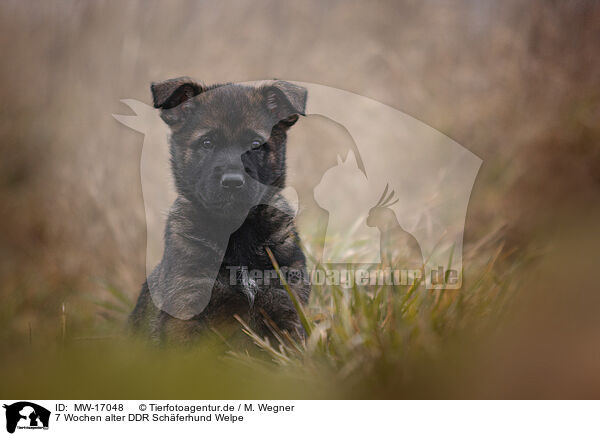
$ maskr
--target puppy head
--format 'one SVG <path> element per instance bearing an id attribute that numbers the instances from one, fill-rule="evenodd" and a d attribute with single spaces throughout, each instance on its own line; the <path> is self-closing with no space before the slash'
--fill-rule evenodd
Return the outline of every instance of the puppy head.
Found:
<path id="1" fill-rule="evenodd" d="M 187 78 L 179 78 L 152 84 L 151 88 L 155 107 L 161 109 L 161 117 L 171 128 L 171 162 L 178 193 L 215 216 L 224 217 L 245 215 L 252 206 L 258 205 L 269 188 L 282 189 L 285 183 L 285 149 L 286 131 L 304 114 L 306 101 L 306 89 L 283 81 L 277 81 L 256 87 L 233 84 L 225 84 L 206 87 Z"/>

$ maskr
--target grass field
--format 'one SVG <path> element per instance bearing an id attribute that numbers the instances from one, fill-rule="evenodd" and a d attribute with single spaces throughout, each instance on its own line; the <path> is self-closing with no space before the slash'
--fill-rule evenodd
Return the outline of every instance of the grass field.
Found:
<path id="1" fill-rule="evenodd" d="M 496 234 L 466 250 L 463 288 L 459 290 L 426 290 L 423 285 L 375 287 L 314 286 L 309 306 L 301 308 L 303 322 L 310 333 L 305 342 L 298 342 L 276 331 L 277 341 L 266 341 L 240 323 L 249 340 L 232 346 L 215 330 L 193 346 L 157 347 L 133 339 L 124 332 L 125 319 L 133 305 L 131 294 L 99 280 L 102 298 L 78 298 L 75 292 L 53 311 L 45 310 L 45 322 L 32 323 L 21 333 L 3 334 L 1 372 L 7 374 L 1 387 L 4 397 L 61 398 L 484 398 L 595 397 L 598 391 L 598 336 L 597 309 L 599 301 L 592 272 L 598 239 L 587 231 L 590 222 L 585 222 L 548 244 L 515 251 L 506 249 L 506 238 Z M 5 299 L 0 320 L 5 326 L 14 324 L 13 312 L 32 302 Z"/>
<path id="2" fill-rule="evenodd" d="M 186 398 L 337 398 L 443 396 L 451 394 L 455 377 L 464 377 L 465 363 L 460 357 L 462 350 L 469 350 L 486 335 L 494 334 L 511 304 L 515 288 L 511 280 L 525 260 L 520 260 L 500 274 L 496 264 L 501 262 L 501 245 L 494 245 L 478 256 L 486 262 L 465 273 L 469 278 L 462 290 L 427 290 L 419 281 L 410 286 L 314 286 L 310 304 L 301 311 L 306 330 L 310 333 L 305 342 L 298 342 L 276 331 L 276 343 L 259 337 L 240 321 L 240 326 L 250 338 L 245 345 L 230 346 L 217 332 L 212 332 L 194 347 L 159 347 L 141 343 L 128 336 L 124 330 L 125 319 L 134 304 L 128 293 L 103 283 L 105 294 L 101 301 L 83 301 L 74 306 L 67 304 L 56 314 L 53 329 L 29 331 L 14 352 L 5 353 L 1 370 L 12 375 L 3 385 L 4 396 L 103 398 L 125 397 Z M 77 319 L 75 312 L 92 314 L 93 319 Z"/>

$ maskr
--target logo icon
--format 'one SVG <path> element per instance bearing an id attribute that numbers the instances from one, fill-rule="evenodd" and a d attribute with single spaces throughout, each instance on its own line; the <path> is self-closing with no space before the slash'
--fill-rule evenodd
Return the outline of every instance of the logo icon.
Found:
<path id="1" fill-rule="evenodd" d="M 51 412 L 47 409 L 34 403 L 25 401 L 21 401 L 8 405 L 2 405 L 6 410 L 6 428 L 9 433 L 14 433 L 16 429 L 48 429 L 50 416 Z"/>
<path id="2" fill-rule="evenodd" d="M 289 184 L 281 193 L 291 208 L 288 214 L 308 217 L 311 221 L 311 263 L 308 274 L 314 284 L 320 270 L 347 272 L 389 272 L 394 277 L 412 276 L 422 279 L 426 289 L 460 289 L 462 285 L 462 255 L 464 227 L 471 191 L 483 160 L 447 136 L 418 120 L 387 105 L 344 90 L 305 82 L 294 82 L 308 91 L 304 120 L 324 118 L 343 129 L 348 137 L 339 153 L 324 152 L 330 145 L 326 140 L 318 153 L 304 153 L 303 168 L 309 168 L 306 183 Z M 166 140 L 171 133 L 155 109 L 136 100 L 127 99 L 121 101 L 134 111 L 135 115 L 113 115 L 117 121 L 144 134 L 140 170 L 147 226 L 146 272 L 150 294 L 156 306 L 175 318 L 188 319 L 201 313 L 209 302 L 215 278 L 223 259 L 217 256 L 205 261 L 203 267 L 204 287 L 200 293 L 195 286 L 192 294 L 174 278 L 179 264 L 159 269 L 164 249 L 164 232 L 168 210 L 177 198 L 170 162 L 170 150 Z M 222 235 L 215 249 L 220 253 L 225 253 L 231 232 L 221 221 L 215 220 L 214 225 L 202 229 L 209 236 Z M 305 131 L 304 138 L 296 137 L 300 142 L 313 143 L 316 139 Z M 267 201 L 268 206 L 279 208 L 280 204 Z M 261 189 L 271 193 L 269 185 L 261 185 Z"/>

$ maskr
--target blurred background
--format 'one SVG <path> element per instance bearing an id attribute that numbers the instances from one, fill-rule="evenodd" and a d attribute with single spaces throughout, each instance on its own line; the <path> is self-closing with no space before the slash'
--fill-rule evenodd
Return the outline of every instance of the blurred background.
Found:
<path id="1" fill-rule="evenodd" d="M 143 136 L 113 120 L 111 113 L 130 113 L 119 101 L 127 97 L 150 103 L 149 83 L 186 74 L 208 84 L 277 78 L 323 84 L 369 97 L 411 115 L 448 136 L 484 159 L 469 206 L 465 239 L 465 256 L 485 265 L 495 255 L 496 280 L 516 282 L 509 316 L 485 339 L 461 335 L 441 341 L 443 350 L 407 379 L 401 370 L 375 373 L 353 391 L 269 391 L 264 395 L 401 397 L 600 397 L 600 297 L 597 283 L 600 204 L 600 56 L 600 3 L 591 0 L 555 1 L 314 1 L 292 2 L 270 1 L 52 1 L 40 2 L 5 0 L 0 6 L 2 62 L 0 68 L 0 218 L 0 341 L 4 368 L 10 368 L 20 386 L 39 357 L 30 350 L 32 344 L 60 342 L 64 335 L 94 337 L 114 315 L 109 309 L 113 298 L 133 302 L 145 277 L 146 230 L 139 167 Z M 342 128 L 324 120 L 309 118 L 298 123 L 298 132 L 309 127 L 319 135 L 312 145 L 316 151 L 326 149 L 325 143 L 349 141 Z M 36 393 L 35 398 L 90 394 L 74 386 L 69 392 L 54 384 Z M 293 131 L 290 140 L 291 172 L 301 181 L 305 163 L 294 164 Z M 145 394 L 147 390 L 103 391 L 108 396 Z M 75 363 L 52 366 L 68 378 Z M 228 395 L 215 391 L 189 391 L 201 395 Z M 246 397 L 264 394 L 248 388 Z M 485 317 L 478 312 L 471 327 Z"/>

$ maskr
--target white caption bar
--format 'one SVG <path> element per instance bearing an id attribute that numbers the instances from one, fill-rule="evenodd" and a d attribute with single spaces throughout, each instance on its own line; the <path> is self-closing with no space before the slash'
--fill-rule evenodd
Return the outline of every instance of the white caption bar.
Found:
<path id="1" fill-rule="evenodd" d="M 8 431 L 20 436 L 35 435 L 49 435 L 164 434 L 204 434 L 210 431 L 227 434 L 266 434 L 307 435 L 311 434 L 363 435 L 386 434 L 426 435 L 508 435 L 555 434 L 600 435 L 600 422 L 597 418 L 600 407 L 600 401 L 287 401 L 213 401 L 209 400 L 187 401 L 58 401 L 36 400 L 4 400 L 5 410 L 2 424 Z M 41 434 L 32 430 L 45 430 Z"/>

